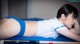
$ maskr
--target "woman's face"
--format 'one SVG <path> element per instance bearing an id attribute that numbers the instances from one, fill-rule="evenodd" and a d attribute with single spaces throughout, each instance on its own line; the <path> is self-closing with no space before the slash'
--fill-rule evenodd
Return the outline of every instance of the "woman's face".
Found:
<path id="1" fill-rule="evenodd" d="M 70 14 L 66 17 L 65 18 L 63 21 L 63 22 L 68 28 L 72 28 L 72 25 L 74 25 L 75 19 L 73 18 L 73 14 Z"/>

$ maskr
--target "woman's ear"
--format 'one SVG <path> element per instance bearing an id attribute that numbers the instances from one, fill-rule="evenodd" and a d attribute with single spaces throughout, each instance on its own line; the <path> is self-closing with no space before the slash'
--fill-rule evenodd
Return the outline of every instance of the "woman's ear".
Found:
<path id="1" fill-rule="evenodd" d="M 64 21 L 65 18 L 65 15 L 63 14 L 62 13 L 61 17 Z"/>

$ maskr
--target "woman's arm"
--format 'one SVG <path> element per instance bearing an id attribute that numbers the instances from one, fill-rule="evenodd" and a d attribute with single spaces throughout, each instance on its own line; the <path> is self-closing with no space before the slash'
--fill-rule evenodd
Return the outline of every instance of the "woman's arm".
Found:
<path id="1" fill-rule="evenodd" d="M 74 30 L 78 33 L 76 34 L 80 34 L 80 25 L 78 21 L 76 20 L 75 19 Z"/>
<path id="2" fill-rule="evenodd" d="M 76 34 L 80 34 L 80 26 L 77 20 L 75 20 L 74 28 L 71 28 L 70 31 Z"/>
<path id="3" fill-rule="evenodd" d="M 79 41 L 80 41 L 80 35 L 76 34 L 72 32 L 68 29 L 62 29 L 64 30 L 59 30 L 58 32 L 63 35 L 74 40 Z"/>

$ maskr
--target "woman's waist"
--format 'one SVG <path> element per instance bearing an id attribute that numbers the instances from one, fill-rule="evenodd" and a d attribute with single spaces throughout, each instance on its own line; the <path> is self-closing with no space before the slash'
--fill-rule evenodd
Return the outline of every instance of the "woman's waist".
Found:
<path id="1" fill-rule="evenodd" d="M 25 22 L 26 24 L 26 28 L 24 36 L 32 36 L 36 35 L 37 31 L 37 26 L 38 28 L 37 23 L 38 22 Z"/>

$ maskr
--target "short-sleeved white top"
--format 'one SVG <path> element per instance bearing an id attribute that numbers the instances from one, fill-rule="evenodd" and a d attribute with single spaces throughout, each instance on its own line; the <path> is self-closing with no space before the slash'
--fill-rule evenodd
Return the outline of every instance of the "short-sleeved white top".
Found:
<path id="1" fill-rule="evenodd" d="M 67 29 L 67 28 L 61 21 L 56 18 L 47 20 L 38 21 L 38 30 L 36 36 L 47 37 L 57 38 L 59 35 L 58 31 L 60 30 Z"/>

